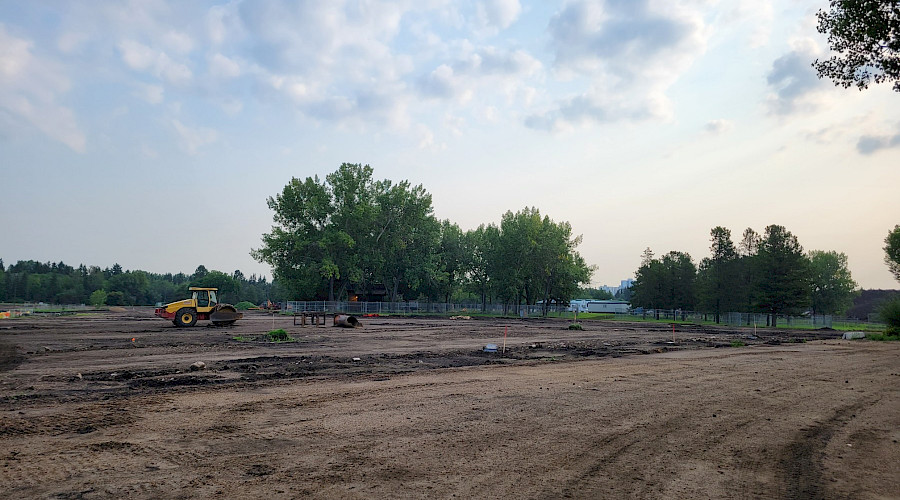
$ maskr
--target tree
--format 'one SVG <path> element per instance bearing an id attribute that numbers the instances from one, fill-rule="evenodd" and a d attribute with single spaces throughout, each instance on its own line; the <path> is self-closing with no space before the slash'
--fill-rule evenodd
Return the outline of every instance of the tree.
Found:
<path id="1" fill-rule="evenodd" d="M 893 90 L 900 93 L 900 2 L 893 0 L 830 0 L 830 11 L 821 10 L 817 13 L 819 33 L 828 34 L 828 43 L 832 51 L 841 54 L 826 60 L 816 60 L 813 64 L 820 78 L 831 78 L 835 84 L 847 88 L 854 84 L 861 90 L 866 89 L 870 82 L 881 83 L 887 81 L 894 81 Z"/>
<path id="2" fill-rule="evenodd" d="M 809 263 L 797 238 L 782 226 L 771 225 L 766 228 L 753 264 L 757 295 L 755 300 L 758 308 L 772 315 L 772 327 L 777 326 L 777 315 L 782 314 L 800 313 L 809 303 Z"/>
<path id="3" fill-rule="evenodd" d="M 692 310 L 695 305 L 695 286 L 697 270 L 689 254 L 682 252 L 672 251 L 658 259 L 654 259 L 652 251 L 648 248 L 642 256 L 642 264 L 636 273 L 635 281 L 632 286 L 633 292 L 631 302 L 633 306 L 657 310 L 655 317 L 659 318 L 658 309 L 673 309 Z"/>
<path id="4" fill-rule="evenodd" d="M 327 296 L 330 301 L 345 296 L 351 286 L 357 294 L 366 295 L 377 283 L 385 286 L 392 300 L 399 300 L 400 296 L 414 297 L 436 278 L 437 261 L 435 248 L 439 244 L 440 224 L 434 216 L 430 196 L 421 185 L 413 187 L 406 181 L 395 184 L 387 180 L 373 182 L 371 166 L 344 163 L 323 182 L 316 177 L 301 180 L 294 178 L 277 197 L 268 199 L 268 206 L 275 212 L 272 232 L 263 235 L 263 246 L 250 252 L 253 257 L 272 266 L 275 277 L 295 297 L 310 298 Z"/>
<path id="5" fill-rule="evenodd" d="M 698 292 L 701 308 L 714 313 L 715 322 L 719 324 L 721 313 L 727 310 L 734 310 L 740 305 L 737 261 L 738 253 L 731 239 L 731 231 L 723 227 L 717 226 L 711 230 L 711 257 L 705 258 L 701 261 L 698 277 Z"/>
<path id="6" fill-rule="evenodd" d="M 98 307 L 106 304 L 107 298 L 107 293 L 103 290 L 94 290 L 90 295 L 90 304 L 94 306 L 94 307 Z"/>
<path id="7" fill-rule="evenodd" d="M 220 271 L 212 270 L 203 275 L 202 277 L 193 279 L 190 286 L 209 288 L 218 288 L 218 301 L 225 302 L 237 303 L 239 298 L 240 284 L 229 275 Z"/>
<path id="8" fill-rule="evenodd" d="M 465 242 L 466 252 L 468 256 L 467 269 L 470 291 L 481 298 L 481 310 L 485 311 L 488 298 L 493 294 L 495 281 L 494 264 L 497 253 L 499 237 L 499 229 L 495 224 L 486 225 L 482 224 L 476 229 L 465 232 Z"/>
<path id="9" fill-rule="evenodd" d="M 593 270 L 575 250 L 581 242 L 581 236 L 573 237 L 571 225 L 567 222 L 555 222 L 547 216 L 542 216 L 537 208 L 529 207 L 515 213 L 508 211 L 502 216 L 496 251 L 493 255 L 492 273 L 498 285 L 497 291 L 506 304 L 534 304 L 540 299 L 543 305 L 542 312 L 546 316 L 551 303 L 567 302 L 577 293 L 579 284 L 588 283 Z"/>
<path id="10" fill-rule="evenodd" d="M 439 275 L 437 281 L 441 295 L 445 302 L 449 302 L 454 294 L 460 289 L 466 274 L 469 258 L 467 254 L 465 234 L 461 230 L 458 225 L 447 220 L 442 220 L 440 230 L 440 247 L 438 256 L 439 262 Z"/>
<path id="11" fill-rule="evenodd" d="M 892 231 L 890 231 L 885 239 L 885 247 L 883 248 L 885 252 L 885 256 L 884 260 L 890 271 L 899 282 L 900 280 L 900 225 L 896 225 Z"/>
<path id="12" fill-rule="evenodd" d="M 602 300 L 612 300 L 615 296 L 607 290 L 600 288 L 582 288 L 578 290 L 578 294 L 575 298 L 581 299 Z"/>
<path id="13" fill-rule="evenodd" d="M 845 254 L 832 251 L 823 251 L 816 250 L 809 252 L 811 293 L 810 291 L 812 314 L 843 314 L 852 304 L 854 298 L 857 294 L 857 284 L 852 278 L 848 266 L 848 260 Z"/>

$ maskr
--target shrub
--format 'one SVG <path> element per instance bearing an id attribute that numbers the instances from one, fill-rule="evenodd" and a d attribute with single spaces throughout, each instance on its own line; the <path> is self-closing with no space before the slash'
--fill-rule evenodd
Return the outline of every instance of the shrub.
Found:
<path id="1" fill-rule="evenodd" d="M 570 330 L 583 330 L 583 328 L 581 324 L 579 323 L 573 323 L 568 326 L 569 331 Z"/>
<path id="2" fill-rule="evenodd" d="M 887 326 L 885 334 L 890 335 L 896 335 L 900 334 L 900 299 L 894 299 L 886 302 L 880 307 L 879 314 L 881 320 L 885 322 Z"/>
<path id="3" fill-rule="evenodd" d="M 746 343 L 742 341 L 738 340 L 735 340 L 730 343 L 731 347 L 742 347 L 746 346 Z"/>
<path id="4" fill-rule="evenodd" d="M 277 342 L 284 342 L 292 340 L 288 335 L 286 331 L 282 329 L 276 329 L 278 330 L 269 331 L 267 336 L 270 341 Z"/>
<path id="5" fill-rule="evenodd" d="M 893 334 L 893 335 L 877 333 L 871 333 L 866 335 L 866 339 L 877 341 L 900 341 L 900 334 Z"/>
<path id="6" fill-rule="evenodd" d="M 251 302 L 245 301 L 241 301 L 234 306 L 238 310 L 247 310 L 252 307 L 256 307 L 254 306 L 256 305 Z"/>

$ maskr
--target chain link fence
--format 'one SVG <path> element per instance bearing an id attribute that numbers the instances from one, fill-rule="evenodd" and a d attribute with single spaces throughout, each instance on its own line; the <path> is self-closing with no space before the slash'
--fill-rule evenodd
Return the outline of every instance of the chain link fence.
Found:
<path id="1" fill-rule="evenodd" d="M 543 313 L 543 305 L 519 305 L 487 304 L 483 310 L 481 304 L 465 303 L 401 302 L 313 301 L 290 301 L 279 304 L 284 313 L 314 312 L 341 313 L 360 315 L 369 314 L 455 314 L 480 313 L 519 317 L 540 317 Z M 880 325 L 877 317 L 871 317 L 867 320 L 836 318 L 830 315 L 812 315 L 796 316 L 778 315 L 776 324 L 780 327 L 809 329 L 832 328 L 852 328 L 856 325 Z M 624 313 L 605 313 L 620 320 L 658 320 L 662 321 L 702 323 L 714 323 L 716 317 L 710 313 L 676 310 L 648 310 L 634 309 Z M 744 313 L 731 312 L 720 314 L 719 324 L 727 326 L 767 327 L 772 325 L 772 316 L 764 313 Z M 554 305 L 548 307 L 549 315 L 575 317 L 569 306 Z"/>

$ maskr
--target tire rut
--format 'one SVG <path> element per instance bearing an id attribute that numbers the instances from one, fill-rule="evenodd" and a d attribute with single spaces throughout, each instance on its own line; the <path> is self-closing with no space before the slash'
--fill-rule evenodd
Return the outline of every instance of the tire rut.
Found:
<path id="1" fill-rule="evenodd" d="M 825 449 L 839 428 L 846 424 L 853 413 L 865 407 L 873 405 L 876 401 L 866 400 L 838 408 L 830 418 L 802 430 L 793 441 L 786 446 L 778 462 L 780 471 L 779 478 L 784 486 L 785 498 L 816 500 L 830 498 L 822 480 Z"/>

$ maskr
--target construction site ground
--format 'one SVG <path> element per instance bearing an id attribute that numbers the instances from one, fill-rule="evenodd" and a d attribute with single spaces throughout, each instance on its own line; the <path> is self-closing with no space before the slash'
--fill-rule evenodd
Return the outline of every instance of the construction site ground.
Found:
<path id="1" fill-rule="evenodd" d="M 583 331 L 569 330 L 566 319 L 359 318 L 364 327 L 294 326 L 293 318 L 252 311 L 231 327 L 176 328 L 147 307 L 65 316 L 34 316 L 0 321 L 0 498 L 697 498 L 899 498 L 900 486 L 900 343 L 840 339 L 841 332 L 699 326 L 586 320 Z M 294 340 L 268 343 L 265 332 L 281 328 Z M 496 344 L 500 353 L 483 352 L 486 344 Z"/>

